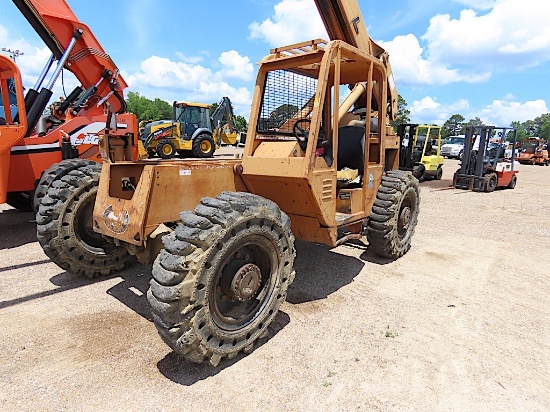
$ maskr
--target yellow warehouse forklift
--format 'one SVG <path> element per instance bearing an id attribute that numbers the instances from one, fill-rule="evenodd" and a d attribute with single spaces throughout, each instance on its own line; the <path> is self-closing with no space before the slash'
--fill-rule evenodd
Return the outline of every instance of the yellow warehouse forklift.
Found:
<path id="1" fill-rule="evenodd" d="M 402 124 L 398 126 L 397 133 L 400 139 L 400 147 L 399 166 L 400 170 L 411 171 L 416 178 L 421 182 L 428 178 L 439 180 L 442 179 L 444 159 L 441 155 L 441 126 L 413 124 Z"/>

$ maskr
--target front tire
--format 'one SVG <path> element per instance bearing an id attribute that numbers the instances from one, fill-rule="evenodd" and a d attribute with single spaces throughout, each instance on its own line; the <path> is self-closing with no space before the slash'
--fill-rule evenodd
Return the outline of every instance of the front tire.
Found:
<path id="1" fill-rule="evenodd" d="M 264 334 L 286 296 L 288 287 L 294 279 L 293 263 L 295 255 L 294 241 L 288 216 L 273 202 L 258 196 L 247 193 L 224 192 L 215 198 L 204 198 L 194 211 L 185 211 L 180 214 L 182 222 L 175 231 L 163 238 L 164 247 L 153 265 L 153 277 L 147 296 L 151 305 L 154 322 L 163 340 L 174 350 L 190 361 L 198 363 L 208 360 L 215 367 L 223 357 L 232 358 L 241 351 L 248 352 L 253 348 L 254 342 Z"/>
<path id="2" fill-rule="evenodd" d="M 156 147 L 156 152 L 159 157 L 163 159 L 169 159 L 173 158 L 176 153 L 176 149 L 175 145 L 171 140 L 167 139 L 162 139 L 164 140 L 159 141 Z"/>
<path id="3" fill-rule="evenodd" d="M 204 133 L 200 134 L 193 139 L 192 152 L 193 156 L 196 157 L 203 158 L 212 157 L 215 150 L 215 143 L 213 139 L 210 135 Z"/>
<path id="4" fill-rule="evenodd" d="M 46 196 L 48 190 L 53 182 L 68 174 L 70 171 L 78 168 L 92 165 L 97 163 L 90 160 L 77 158 L 78 159 L 68 159 L 54 164 L 47 169 L 42 175 L 36 187 L 33 202 L 34 213 L 38 211 L 41 200 Z"/>
<path id="5" fill-rule="evenodd" d="M 131 262 L 132 258 L 123 246 L 117 246 L 94 231 L 92 227 L 93 213 L 101 169 L 101 165 L 96 163 L 86 166 L 82 166 L 70 171 L 59 179 L 52 182 L 45 197 L 41 200 L 37 216 L 37 234 L 38 240 L 47 256 L 60 267 L 71 273 L 91 278 L 108 274 L 121 269 L 127 264 Z"/>
<path id="6" fill-rule="evenodd" d="M 367 237 L 370 249 L 379 256 L 396 259 L 404 255 L 410 248 L 412 239 L 418 219 L 420 198 L 418 181 L 408 172 L 394 170 L 388 172 L 382 178 L 368 222 L 367 231 Z"/>

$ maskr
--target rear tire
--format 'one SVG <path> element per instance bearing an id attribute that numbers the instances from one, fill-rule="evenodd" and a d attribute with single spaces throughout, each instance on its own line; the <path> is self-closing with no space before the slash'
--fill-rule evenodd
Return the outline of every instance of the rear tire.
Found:
<path id="1" fill-rule="evenodd" d="M 212 157 L 215 150 L 215 143 L 213 139 L 210 135 L 202 133 L 204 134 L 200 134 L 193 139 L 192 151 L 193 157 L 197 157 L 202 158 Z"/>
<path id="2" fill-rule="evenodd" d="M 438 168 L 435 175 L 435 179 L 437 180 L 441 180 L 443 175 L 443 172 L 442 167 L 438 167 Z"/>
<path id="3" fill-rule="evenodd" d="M 54 164 L 47 169 L 42 175 L 36 187 L 33 202 L 33 206 L 35 213 L 38 211 L 41 200 L 45 197 L 53 181 L 59 179 L 64 176 L 72 170 L 74 170 L 80 167 L 89 166 L 98 163 L 85 159 L 76 158 L 78 159 L 68 159 Z"/>
<path id="4" fill-rule="evenodd" d="M 518 175 L 514 174 L 507 187 L 510 189 L 514 189 L 516 187 L 517 181 L 517 176 Z"/>
<path id="5" fill-rule="evenodd" d="M 294 279 L 293 263 L 295 255 L 294 238 L 290 229 L 290 220 L 274 202 L 249 193 L 224 192 L 215 198 L 204 198 L 194 211 L 185 211 L 180 214 L 182 223 L 170 234 L 163 237 L 164 248 L 154 262 L 151 286 L 147 294 L 152 310 L 153 319 L 160 335 L 170 347 L 190 361 L 198 363 L 208 360 L 215 367 L 223 357 L 232 358 L 242 351 L 247 352 L 251 351 L 255 341 L 263 335 L 285 299 L 288 287 Z"/>
<path id="6" fill-rule="evenodd" d="M 490 173 L 485 176 L 485 191 L 489 193 L 494 191 L 496 189 L 498 182 L 498 177 L 496 173 Z"/>
<path id="7" fill-rule="evenodd" d="M 108 274 L 121 269 L 133 259 L 127 252 L 125 247 L 116 245 L 92 230 L 92 216 L 98 185 L 101 165 L 95 163 L 87 166 L 82 166 L 70 171 L 65 175 L 51 183 L 46 195 L 41 201 L 37 215 L 37 234 L 38 240 L 47 256 L 60 267 L 71 273 L 91 278 Z"/>
<path id="8" fill-rule="evenodd" d="M 401 257 L 410 249 L 412 237 L 418 220 L 420 196 L 418 182 L 411 173 L 402 171 L 389 171 L 382 178 L 368 222 L 367 231 L 367 237 L 370 249 L 379 256 L 395 259 Z"/>

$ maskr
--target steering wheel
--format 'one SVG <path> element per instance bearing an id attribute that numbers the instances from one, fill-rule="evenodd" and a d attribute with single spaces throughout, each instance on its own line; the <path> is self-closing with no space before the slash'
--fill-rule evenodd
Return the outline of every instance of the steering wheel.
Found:
<path id="1" fill-rule="evenodd" d="M 304 118 L 295 122 L 293 126 L 293 134 L 297 139 L 300 147 L 304 152 L 306 149 L 310 131 L 303 128 L 298 123 L 306 123 L 311 124 L 311 120 L 308 118 Z M 319 133 L 319 138 L 316 147 L 319 148 L 330 145 L 330 141 L 325 139 L 325 135 L 324 130 L 322 126 L 320 126 Z M 303 137 L 299 136 L 302 135 Z"/>
<path id="2" fill-rule="evenodd" d="M 292 131 L 294 136 L 297 138 L 300 148 L 305 151 L 307 146 L 308 136 L 309 138 L 309 130 L 305 130 L 298 124 L 303 123 L 311 124 L 311 120 L 307 118 L 303 118 L 298 120 L 294 123 Z"/>

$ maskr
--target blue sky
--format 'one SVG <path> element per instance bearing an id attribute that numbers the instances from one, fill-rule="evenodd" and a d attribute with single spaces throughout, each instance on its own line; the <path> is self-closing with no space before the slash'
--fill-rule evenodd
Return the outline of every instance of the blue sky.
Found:
<path id="1" fill-rule="evenodd" d="M 358 0 L 371 37 L 389 51 L 398 90 L 408 104 L 412 122 L 441 124 L 456 112 L 468 119 L 479 117 L 487 124 L 506 126 L 513 120 L 526 121 L 549 111 L 550 99 L 550 2 L 537 0 L 434 0 L 421 2 L 410 0 L 381 1 L 377 0 Z M 273 47 L 326 36 L 313 0 L 218 0 L 212 1 L 140 0 L 95 1 L 67 0 L 80 20 L 87 24 L 119 67 L 130 86 L 127 90 L 139 92 L 149 98 L 159 97 L 167 101 L 190 100 L 211 103 L 229 95 L 238 113 L 248 118 L 258 61 Z M 25 54 L 17 58 L 27 87 L 31 87 L 50 53 L 12 2 L 3 1 L 0 11 L 0 47 L 22 50 Z M 66 90 L 77 84 L 67 79 Z M 61 93 L 59 84 L 54 92 Z"/>

